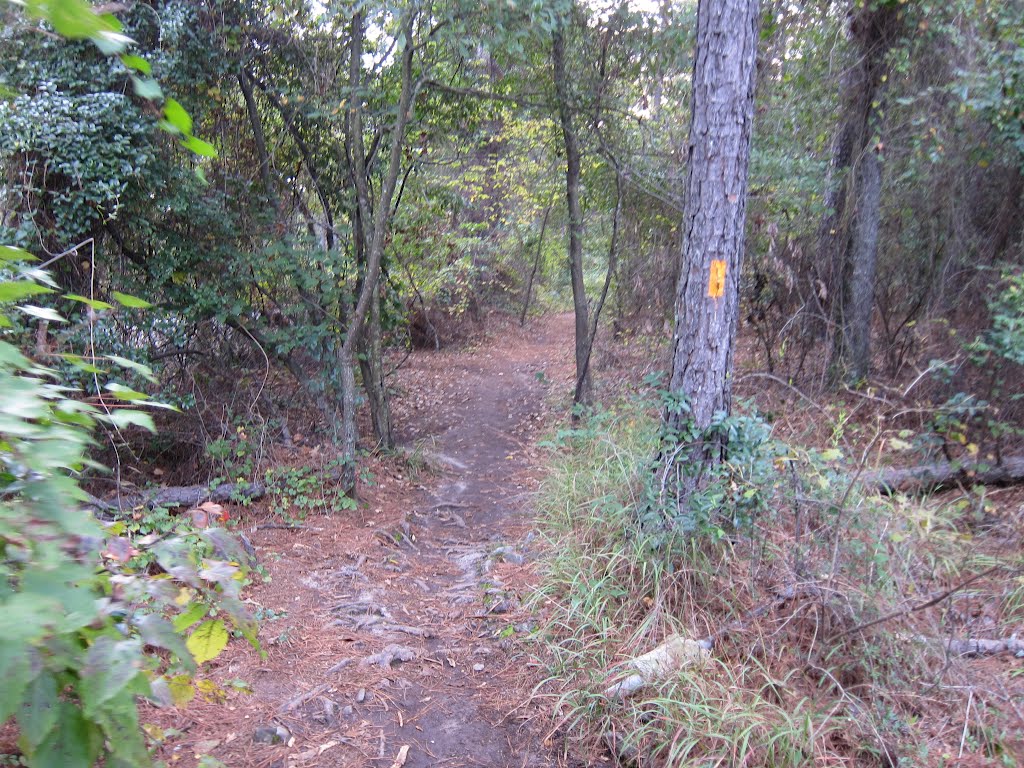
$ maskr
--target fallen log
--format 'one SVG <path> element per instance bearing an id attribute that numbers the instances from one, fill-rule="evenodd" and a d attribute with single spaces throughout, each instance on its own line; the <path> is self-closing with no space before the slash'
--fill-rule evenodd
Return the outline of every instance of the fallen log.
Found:
<path id="1" fill-rule="evenodd" d="M 979 485 L 1003 485 L 1024 483 L 1024 456 L 1005 457 L 997 465 L 979 461 L 963 462 L 942 461 L 903 468 L 888 468 L 862 474 L 864 484 L 882 494 L 889 495 L 897 493 L 919 494 L 960 485 L 968 486 Z"/>
<path id="2" fill-rule="evenodd" d="M 919 636 L 915 639 L 922 643 L 938 645 L 951 656 L 972 657 L 990 656 L 1005 653 L 1012 653 L 1018 655 L 1024 655 L 1024 640 L 1014 636 L 1006 638 L 987 639 L 977 638 L 970 639 L 938 638 Z"/>
<path id="3" fill-rule="evenodd" d="M 239 500 L 252 501 L 263 497 L 266 493 L 266 487 L 260 483 L 223 483 L 213 487 L 204 485 L 159 488 L 148 491 L 136 491 L 125 493 L 109 501 L 89 496 L 84 506 L 98 511 L 112 513 L 121 513 L 142 507 L 153 509 L 159 507 L 196 507 L 205 502 L 211 501 L 217 503 Z"/>

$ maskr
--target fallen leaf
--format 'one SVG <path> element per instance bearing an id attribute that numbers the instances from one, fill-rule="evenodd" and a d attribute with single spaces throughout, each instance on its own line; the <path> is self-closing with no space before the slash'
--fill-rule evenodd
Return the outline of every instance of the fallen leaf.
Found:
<path id="1" fill-rule="evenodd" d="M 399 750 L 390 768 L 402 768 L 405 764 L 407 760 L 410 747 L 409 745 L 403 745 Z"/>

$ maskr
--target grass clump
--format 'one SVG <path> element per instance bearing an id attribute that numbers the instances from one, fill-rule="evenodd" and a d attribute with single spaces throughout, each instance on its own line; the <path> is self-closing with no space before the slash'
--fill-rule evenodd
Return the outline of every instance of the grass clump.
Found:
<path id="1" fill-rule="evenodd" d="M 940 640 L 961 628 L 950 625 L 947 606 L 917 606 L 989 564 L 1012 565 L 1013 556 L 981 558 L 966 542 L 951 505 L 871 495 L 859 488 L 860 468 L 848 465 L 835 447 L 803 450 L 772 438 L 770 426 L 748 415 L 729 420 L 729 458 L 682 513 L 667 495 L 657 460 L 665 445 L 658 398 L 641 396 L 592 415 L 576 429 L 563 431 L 547 444 L 555 456 L 538 502 L 545 548 L 543 584 L 534 605 L 545 618 L 541 649 L 549 674 L 537 691 L 553 701 L 557 724 L 575 758 L 641 766 L 950 765 L 965 747 L 975 748 L 1000 765 L 1011 752 L 1012 730 L 988 709 L 977 710 L 974 741 L 951 729 L 952 719 L 963 716 L 963 663 L 949 657 Z M 677 635 L 702 640 L 712 649 L 708 660 L 659 676 L 630 697 L 607 694 L 608 685 L 629 673 L 631 661 Z M 976 593 L 991 587 L 992 603 L 1017 608 L 1017 594 L 979 580 L 971 584 Z"/>

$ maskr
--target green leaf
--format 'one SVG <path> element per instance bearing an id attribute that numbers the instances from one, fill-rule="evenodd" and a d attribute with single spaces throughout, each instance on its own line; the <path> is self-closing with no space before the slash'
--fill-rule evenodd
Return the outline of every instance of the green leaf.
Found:
<path id="1" fill-rule="evenodd" d="M 192 604 L 187 610 L 181 613 L 173 619 L 173 629 L 177 632 L 183 632 L 202 619 L 207 615 L 209 609 L 207 605 L 198 602 Z"/>
<path id="2" fill-rule="evenodd" d="M 191 634 L 186 642 L 187 647 L 192 654 L 197 664 L 201 664 L 216 658 L 226 647 L 228 640 L 228 632 L 222 620 L 212 620 L 203 623 Z"/>
<path id="3" fill-rule="evenodd" d="M 73 39 L 91 38 L 105 31 L 120 32 L 121 26 L 113 17 L 98 15 L 86 0 L 50 0 L 45 6 L 40 3 L 33 3 L 37 13 L 47 20 L 61 36 Z"/>
<path id="4" fill-rule="evenodd" d="M 119 694 L 139 676 L 142 650 L 138 640 L 115 641 L 108 637 L 101 637 L 89 648 L 85 658 L 85 664 L 78 687 L 85 715 L 94 719 L 99 710 L 109 701 Z"/>
<path id="5" fill-rule="evenodd" d="M 0 687 L 0 723 L 6 722 L 9 717 L 17 710 L 30 677 L 30 668 L 27 644 L 16 639 L 12 641 L 0 636 L 0 679 L 3 683 Z"/>
<path id="6" fill-rule="evenodd" d="M 150 396 L 146 394 L 116 383 L 112 382 L 107 384 L 105 388 L 112 393 L 119 399 L 130 402 L 145 400 L 149 400 Z"/>
<path id="7" fill-rule="evenodd" d="M 103 301 L 92 299 L 76 294 L 64 294 L 64 298 L 85 304 L 95 310 L 103 310 L 112 309 L 113 305 Z"/>
<path id="8" fill-rule="evenodd" d="M 117 409 L 105 417 L 104 419 L 118 428 L 125 428 L 129 426 L 137 426 L 145 429 L 156 435 L 157 430 L 151 416 L 144 412 L 135 410 L 121 409 Z"/>
<path id="9" fill-rule="evenodd" d="M 164 110 L 164 119 L 179 132 L 187 136 L 192 136 L 193 121 L 188 112 L 184 109 L 180 103 L 173 99 L 169 98 L 165 101 Z"/>
<path id="10" fill-rule="evenodd" d="M 56 322 L 64 322 L 67 320 L 55 310 L 51 308 L 32 305 L 25 305 L 17 307 L 20 311 L 28 315 L 45 320 Z"/>
<path id="11" fill-rule="evenodd" d="M 28 764 L 35 768 L 92 768 L 99 754 L 102 743 L 102 737 L 96 725 L 87 721 L 80 710 L 72 702 L 61 702 L 57 712 L 58 726 L 31 757 Z"/>
<path id="12" fill-rule="evenodd" d="M 111 295 L 117 302 L 126 307 L 133 308 L 152 308 L 154 305 L 147 301 L 132 295 L 123 293 L 116 291 L 112 291 Z"/>
<path id="13" fill-rule="evenodd" d="M 67 353 L 60 356 L 69 362 L 74 367 L 84 372 L 92 374 L 105 374 L 106 371 L 83 359 L 81 356 L 69 353 Z"/>
<path id="14" fill-rule="evenodd" d="M 197 155 L 214 158 L 218 158 L 218 153 L 213 145 L 194 136 L 190 136 L 182 142 L 185 147 Z"/>
<path id="15" fill-rule="evenodd" d="M 30 752 L 37 748 L 56 725 L 60 711 L 56 679 L 50 672 L 44 671 L 30 683 L 20 709 L 17 715 L 17 720 L 21 735 L 21 740 Z"/>
<path id="16" fill-rule="evenodd" d="M 190 671 L 195 669 L 195 663 L 176 623 L 172 624 L 162 617 L 156 614 L 147 614 L 139 619 L 135 624 L 139 631 L 143 641 L 148 645 L 168 650 L 175 654 Z"/>
<path id="17" fill-rule="evenodd" d="M 114 362 L 124 368 L 137 372 L 152 383 L 156 383 L 156 379 L 151 368 L 145 364 L 116 355 L 107 355 L 106 358 Z"/>
<path id="18" fill-rule="evenodd" d="M 163 94 L 162 90 L 157 82 L 150 78 L 143 78 L 133 75 L 131 78 L 136 95 L 142 98 L 152 101 L 158 100 L 162 98 Z"/>
<path id="19" fill-rule="evenodd" d="M 151 64 L 145 59 L 136 55 L 126 54 L 121 56 L 122 63 L 129 69 L 139 72 L 144 75 L 151 75 Z"/>
<path id="20" fill-rule="evenodd" d="M 38 259 L 28 252 L 22 249 L 10 246 L 0 246 L 0 262 L 31 261 L 37 261 Z"/>
<path id="21" fill-rule="evenodd" d="M 149 755 L 146 750 L 138 720 L 138 712 L 134 694 L 129 690 L 123 690 L 102 709 L 95 714 L 94 720 L 103 730 L 110 757 L 117 759 L 105 761 L 108 766 L 129 766 L 136 768 L 150 765 Z"/>
<path id="22" fill-rule="evenodd" d="M 0 282 L 0 303 L 5 302 L 18 301 L 29 296 L 43 294 L 52 293 L 53 291 L 46 287 L 30 281 L 13 281 L 11 282 Z"/>

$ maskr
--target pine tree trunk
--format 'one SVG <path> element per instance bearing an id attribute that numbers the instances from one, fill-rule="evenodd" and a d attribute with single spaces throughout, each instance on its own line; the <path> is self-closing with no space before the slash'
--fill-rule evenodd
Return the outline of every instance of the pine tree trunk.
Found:
<path id="1" fill-rule="evenodd" d="M 701 0 L 698 7 L 697 36 L 687 174 L 687 197 L 684 210 L 683 263 L 677 288 L 675 332 L 671 391 L 688 399 L 691 413 L 668 413 L 668 426 L 683 430 L 690 420 L 699 434 L 703 434 L 721 413 L 730 412 L 733 350 L 738 314 L 740 275 L 743 263 L 749 156 L 754 113 L 755 67 L 758 32 L 758 0 Z M 717 440 L 701 441 L 683 459 L 699 463 L 698 471 L 684 472 L 679 491 L 681 503 L 700 485 L 701 469 L 721 461 L 722 445 Z"/>

